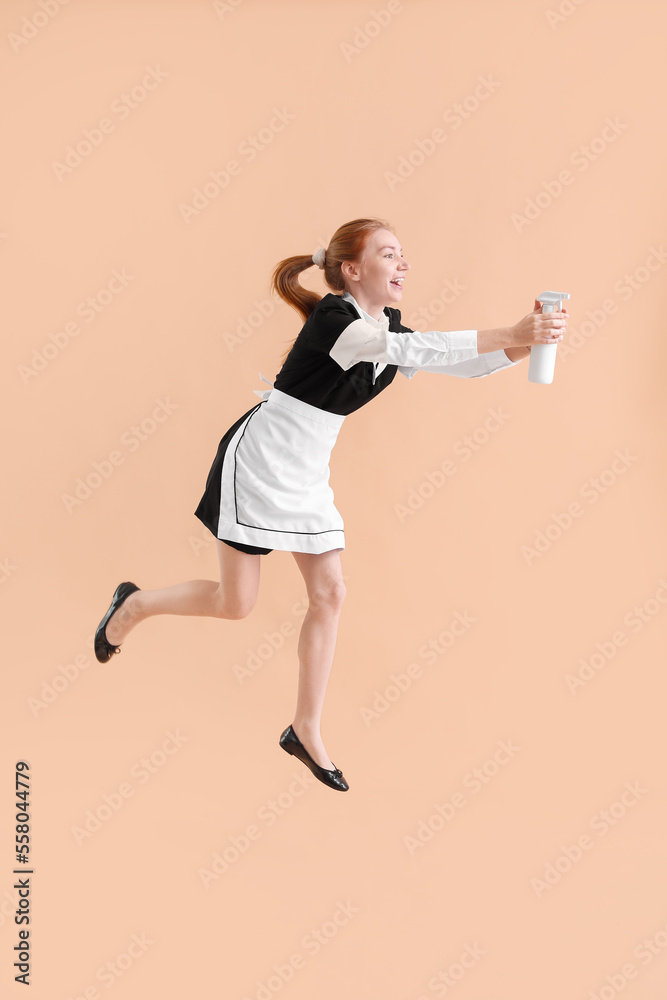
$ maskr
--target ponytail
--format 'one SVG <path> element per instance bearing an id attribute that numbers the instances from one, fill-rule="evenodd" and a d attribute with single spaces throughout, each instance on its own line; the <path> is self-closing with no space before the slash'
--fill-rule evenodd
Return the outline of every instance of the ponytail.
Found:
<path id="1" fill-rule="evenodd" d="M 342 263 L 347 260 L 357 261 L 364 249 L 369 235 L 378 229 L 393 230 L 389 224 L 376 218 L 354 220 L 343 225 L 335 232 L 327 248 L 323 273 L 325 284 L 334 292 L 344 293 L 346 286 L 341 270 Z M 283 259 L 277 264 L 272 273 L 270 286 L 280 297 L 297 311 L 305 322 L 322 297 L 302 286 L 298 279 L 299 273 L 314 265 L 311 255 L 297 255 Z M 293 340 L 281 360 L 283 364 L 293 345 Z"/>

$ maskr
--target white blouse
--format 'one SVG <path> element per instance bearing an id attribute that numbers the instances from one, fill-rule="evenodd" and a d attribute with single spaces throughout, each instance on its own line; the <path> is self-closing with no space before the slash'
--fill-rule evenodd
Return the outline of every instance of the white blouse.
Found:
<path id="1" fill-rule="evenodd" d="M 361 308 L 351 293 L 345 291 L 342 298 L 353 303 L 361 317 L 347 326 L 330 351 L 330 355 L 345 371 L 360 361 L 375 361 L 375 377 L 389 364 L 396 365 L 402 374 L 410 379 L 420 370 L 463 377 L 482 377 L 517 363 L 510 360 L 503 349 L 481 354 L 477 353 L 477 330 L 468 330 L 447 332 L 435 331 L 403 333 L 395 333 L 388 330 L 389 317 L 383 312 L 380 320 L 376 320 Z"/>

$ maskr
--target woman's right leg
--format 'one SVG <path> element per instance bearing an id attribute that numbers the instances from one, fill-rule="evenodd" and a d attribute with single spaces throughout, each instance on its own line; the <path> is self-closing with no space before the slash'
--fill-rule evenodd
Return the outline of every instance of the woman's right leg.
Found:
<path id="1" fill-rule="evenodd" d="M 346 591 L 344 583 L 339 548 L 318 554 L 294 552 L 294 557 L 305 581 L 309 600 L 309 605 L 298 639 L 299 676 L 296 708 L 292 725 L 297 736 L 318 765 L 328 770 L 333 769 L 333 764 L 325 750 L 320 731 L 321 719 L 325 695 L 334 657 L 339 619 Z"/>
<path id="2" fill-rule="evenodd" d="M 105 629 L 108 642 L 118 646 L 139 622 L 154 615 L 167 614 L 215 617 L 227 619 L 239 619 L 247 616 L 255 605 L 260 579 L 260 555 L 243 552 L 217 539 L 220 570 L 220 582 L 205 580 L 192 580 L 161 589 L 151 590 L 139 590 L 131 594 L 109 620 Z"/>

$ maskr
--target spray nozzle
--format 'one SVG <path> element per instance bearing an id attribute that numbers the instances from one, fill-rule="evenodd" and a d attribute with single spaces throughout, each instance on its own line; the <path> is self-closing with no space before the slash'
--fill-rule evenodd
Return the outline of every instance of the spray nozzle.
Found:
<path id="1" fill-rule="evenodd" d="M 562 300 L 570 299 L 570 294 L 568 293 L 551 291 L 545 291 L 535 298 L 536 300 L 542 303 L 542 312 L 560 311 L 560 305 Z"/>

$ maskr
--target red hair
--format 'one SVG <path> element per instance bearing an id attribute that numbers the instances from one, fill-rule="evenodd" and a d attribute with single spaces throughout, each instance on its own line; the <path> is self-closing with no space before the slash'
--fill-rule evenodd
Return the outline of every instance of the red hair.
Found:
<path id="1" fill-rule="evenodd" d="M 361 256 L 370 234 L 379 229 L 394 230 L 387 222 L 376 218 L 354 220 L 343 225 L 336 230 L 326 250 L 325 265 L 323 271 L 324 281 L 333 292 L 344 292 L 346 287 L 341 270 L 342 262 L 350 260 L 355 261 Z M 299 312 L 304 322 L 323 297 L 303 287 L 298 279 L 299 272 L 315 265 L 312 259 L 312 254 L 291 256 L 280 261 L 272 273 L 270 286 L 282 299 Z M 282 358 L 283 363 L 295 342 L 292 342 Z"/>

